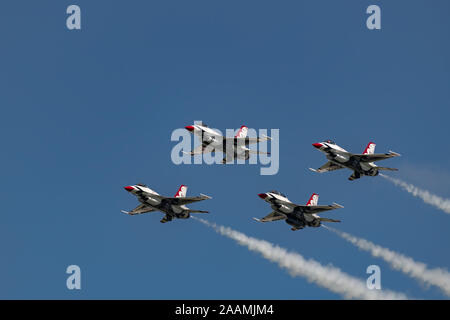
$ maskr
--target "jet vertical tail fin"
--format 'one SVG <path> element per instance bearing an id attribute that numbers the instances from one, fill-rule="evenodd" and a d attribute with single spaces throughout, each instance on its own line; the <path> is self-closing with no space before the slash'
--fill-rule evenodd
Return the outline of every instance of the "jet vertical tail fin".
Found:
<path id="1" fill-rule="evenodd" d="M 369 142 L 369 143 L 365 149 L 363 153 L 364 154 L 374 154 L 375 149 L 376 145 L 374 142 Z"/>
<path id="2" fill-rule="evenodd" d="M 178 190 L 174 197 L 177 198 L 182 197 L 186 197 L 187 189 L 188 187 L 184 185 L 181 185 Z"/>
<path id="3" fill-rule="evenodd" d="M 246 138 L 247 136 L 248 130 L 248 126 L 247 128 L 244 124 L 243 127 L 242 125 L 238 132 L 235 136 L 235 138 Z"/>
<path id="4" fill-rule="evenodd" d="M 309 206 L 316 206 L 318 203 L 319 195 L 315 193 L 313 193 L 308 201 L 306 205 Z"/>

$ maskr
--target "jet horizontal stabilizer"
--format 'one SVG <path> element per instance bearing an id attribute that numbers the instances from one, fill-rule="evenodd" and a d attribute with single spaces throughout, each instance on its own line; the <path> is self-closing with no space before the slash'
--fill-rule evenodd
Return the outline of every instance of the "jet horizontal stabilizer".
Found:
<path id="1" fill-rule="evenodd" d="M 319 221 L 328 222 L 333 222 L 338 223 L 342 221 L 340 220 L 331 219 L 327 218 L 321 218 L 323 217 L 319 218 Z"/>
<path id="2" fill-rule="evenodd" d="M 189 213 L 194 213 L 194 214 L 198 213 L 202 213 L 207 214 L 209 213 L 209 211 L 199 210 L 189 210 L 188 209 Z"/>
<path id="3" fill-rule="evenodd" d="M 389 150 L 389 154 L 391 154 L 396 156 L 400 156 L 402 155 L 393 151 Z"/>
<path id="4" fill-rule="evenodd" d="M 398 171 L 398 169 L 396 168 L 380 167 L 376 167 L 377 170 L 392 171 Z"/>

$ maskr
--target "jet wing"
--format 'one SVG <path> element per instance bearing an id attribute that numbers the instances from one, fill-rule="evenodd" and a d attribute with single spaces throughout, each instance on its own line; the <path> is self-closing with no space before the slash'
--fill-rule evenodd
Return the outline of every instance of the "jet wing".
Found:
<path id="1" fill-rule="evenodd" d="M 381 154 L 353 154 L 351 155 L 359 160 L 359 161 L 364 162 L 373 162 L 382 160 L 398 156 L 400 156 L 401 155 L 392 151 L 387 152 L 389 153 Z"/>
<path id="2" fill-rule="evenodd" d="M 341 169 L 346 167 L 334 163 L 330 161 L 326 163 L 319 168 L 318 169 L 308 168 L 312 171 L 321 173 L 323 172 L 327 172 Z"/>
<path id="3" fill-rule="evenodd" d="M 325 211 L 333 210 L 335 209 L 342 208 L 344 207 L 338 204 L 334 203 L 331 205 L 325 205 L 309 206 L 303 205 L 297 207 L 300 207 L 304 214 L 314 214 L 319 213 Z"/>
<path id="4" fill-rule="evenodd" d="M 212 199 L 209 196 L 201 194 L 200 196 L 192 197 L 187 197 L 167 198 L 162 198 L 166 201 L 170 202 L 170 204 L 175 205 L 184 205 L 189 204 L 195 202 L 202 201 L 208 199 Z"/>
<path id="5" fill-rule="evenodd" d="M 286 206 L 288 206 L 295 209 L 299 208 L 304 214 L 313 214 L 325 211 L 327 211 L 339 208 L 343 208 L 344 207 L 336 203 L 334 203 L 331 205 L 318 205 L 314 206 L 308 205 L 300 205 L 293 203 L 280 200 L 277 200 L 277 202 Z"/>
<path id="6" fill-rule="evenodd" d="M 129 215 L 134 215 L 146 213 L 150 212 L 155 211 L 154 209 L 144 204 L 142 204 L 140 205 L 134 209 L 130 211 L 126 211 L 122 210 L 121 212 L 122 212 Z"/>
<path id="7" fill-rule="evenodd" d="M 234 145 L 246 146 L 264 141 L 271 140 L 271 138 L 267 136 L 261 136 L 263 137 L 252 138 L 248 137 L 242 138 L 235 138 L 237 137 L 229 138 L 224 138 L 228 141 L 232 140 Z"/>
<path id="8" fill-rule="evenodd" d="M 272 212 L 266 216 L 260 219 L 256 218 L 252 218 L 256 221 L 261 222 L 269 222 L 273 221 L 282 220 L 288 218 L 284 214 L 274 211 Z"/>
<path id="9" fill-rule="evenodd" d="M 184 152 L 183 150 L 183 153 L 193 156 L 194 155 L 202 154 L 207 153 L 211 153 L 214 149 L 214 148 L 207 146 L 199 145 L 191 151 L 189 152 Z"/>

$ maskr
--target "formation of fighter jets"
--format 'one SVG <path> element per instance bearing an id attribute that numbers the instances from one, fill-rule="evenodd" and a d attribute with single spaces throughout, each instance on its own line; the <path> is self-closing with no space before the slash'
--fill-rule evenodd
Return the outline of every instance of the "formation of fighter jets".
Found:
<path id="1" fill-rule="evenodd" d="M 252 218 L 259 222 L 267 222 L 283 220 L 291 226 L 291 230 L 295 231 L 308 227 L 320 227 L 323 222 L 340 222 L 340 220 L 321 217 L 317 214 L 319 213 L 344 207 L 336 203 L 329 205 L 318 205 L 319 194 L 313 193 L 306 205 L 299 205 L 292 202 L 283 194 L 277 191 L 271 191 L 257 195 L 270 205 L 273 211 L 261 219 Z M 317 169 L 309 169 L 313 171 L 321 173 L 347 168 L 354 172 L 348 179 L 353 180 L 358 179 L 362 176 L 377 176 L 380 170 L 396 171 L 399 169 L 375 166 L 374 162 L 391 158 L 401 155 L 392 151 L 382 154 L 374 154 L 376 143 L 370 142 L 362 154 L 350 153 L 330 140 L 312 144 L 313 146 L 325 154 L 329 161 Z M 194 197 L 186 197 L 187 186 L 181 185 L 174 197 L 166 197 L 159 194 L 142 183 L 123 187 L 126 191 L 137 197 L 140 205 L 130 211 L 121 211 L 126 214 L 134 215 L 157 211 L 165 214 L 160 222 L 165 223 L 176 219 L 188 219 L 192 213 L 209 213 L 206 211 L 189 209 L 186 205 L 212 198 L 204 194 Z M 201 145 L 187 154 L 192 155 L 218 151 L 223 152 L 224 156 L 222 163 L 226 163 L 234 159 L 249 159 L 250 154 L 257 154 L 263 152 L 251 150 L 247 146 L 271 139 L 267 136 L 252 138 L 247 137 L 248 127 L 242 126 L 233 138 L 224 137 L 218 132 L 204 125 L 196 124 L 184 127 L 186 129 L 199 137 Z"/>

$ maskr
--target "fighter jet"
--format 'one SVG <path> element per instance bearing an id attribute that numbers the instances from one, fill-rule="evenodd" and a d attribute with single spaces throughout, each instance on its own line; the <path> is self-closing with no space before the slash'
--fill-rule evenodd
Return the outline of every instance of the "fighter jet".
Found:
<path id="1" fill-rule="evenodd" d="M 340 220 L 334 220 L 332 219 L 319 217 L 317 213 L 344 207 L 335 203 L 329 205 L 321 206 L 317 205 L 319 196 L 318 194 L 313 193 L 306 205 L 298 205 L 293 203 L 283 194 L 277 191 L 270 191 L 270 192 L 258 194 L 258 196 L 270 204 L 273 211 L 262 219 L 254 218 L 253 219 L 259 222 L 267 222 L 281 220 L 285 220 L 286 223 L 292 226 L 291 230 L 294 231 L 302 229 L 306 226 L 311 227 L 317 227 L 321 226 L 321 222 L 340 222 Z"/>
<path id="2" fill-rule="evenodd" d="M 183 152 L 192 156 L 197 154 L 201 154 L 219 151 L 225 153 L 222 162 L 224 164 L 233 160 L 234 158 L 248 160 L 251 154 L 269 154 L 271 153 L 259 151 L 249 149 L 248 146 L 263 141 L 270 140 L 270 137 L 266 136 L 254 138 L 247 137 L 248 127 L 243 125 L 238 131 L 236 135 L 232 138 L 225 137 L 215 130 L 210 128 L 204 124 L 201 125 L 195 124 L 184 127 L 190 132 L 198 136 L 202 144 L 197 147 L 189 153 Z"/>
<path id="3" fill-rule="evenodd" d="M 353 174 L 348 179 L 351 181 L 359 178 L 363 175 L 368 176 L 377 176 L 380 170 L 395 171 L 399 170 L 395 168 L 381 167 L 376 166 L 373 162 L 382 160 L 398 156 L 400 156 L 400 154 L 390 151 L 384 154 L 374 154 L 376 144 L 372 142 L 369 143 L 362 154 L 356 154 L 350 153 L 336 144 L 331 139 L 326 141 L 312 144 L 317 149 L 325 153 L 327 158 L 329 161 L 318 169 L 309 168 L 313 171 L 321 173 L 346 168 L 353 170 Z"/>
<path id="4" fill-rule="evenodd" d="M 201 200 L 212 199 L 209 196 L 201 194 L 195 197 L 186 197 L 187 186 L 181 185 L 174 197 L 165 197 L 160 195 L 144 184 L 137 184 L 130 186 L 125 186 L 124 189 L 130 193 L 136 196 L 141 204 L 131 211 L 126 211 L 122 210 L 123 213 L 130 215 L 134 215 L 157 211 L 165 213 L 165 217 L 159 222 L 164 223 L 168 222 L 176 218 L 181 219 L 185 219 L 189 218 L 191 213 L 209 213 L 208 211 L 196 210 L 191 210 L 184 205 L 194 202 L 203 201 Z"/>

